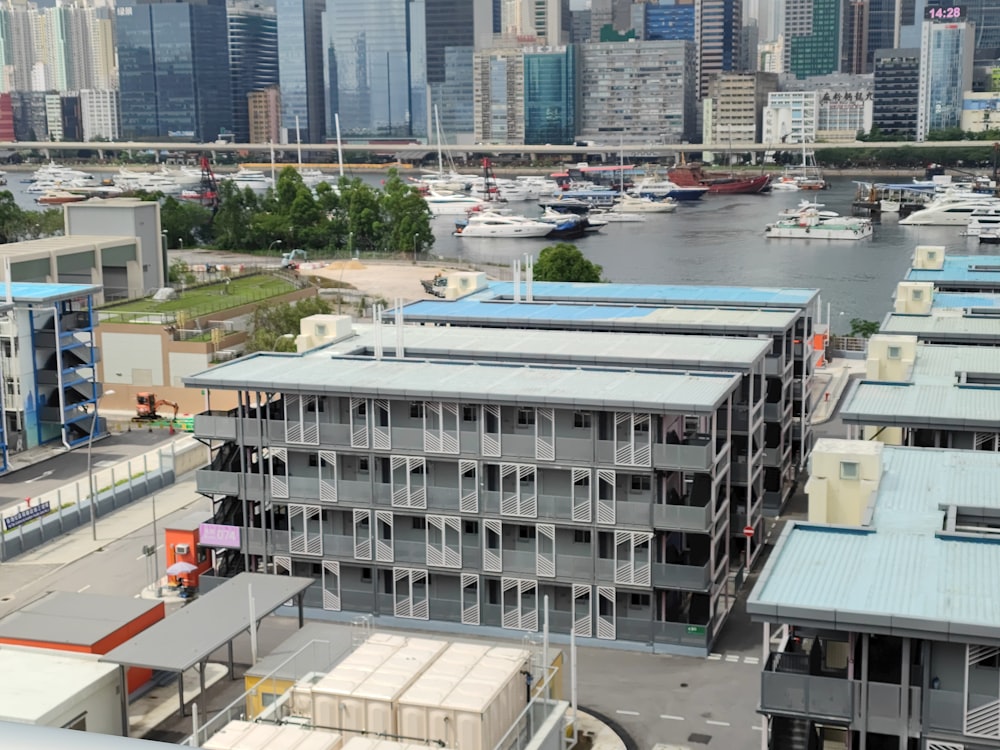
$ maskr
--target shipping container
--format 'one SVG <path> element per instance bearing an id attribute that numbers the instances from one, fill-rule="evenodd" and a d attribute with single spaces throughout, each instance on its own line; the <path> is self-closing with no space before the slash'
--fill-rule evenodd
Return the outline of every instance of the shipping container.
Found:
<path id="1" fill-rule="evenodd" d="M 404 645 L 376 664 L 374 659 L 352 659 L 354 653 L 312 687 L 313 725 L 333 729 L 396 734 L 394 710 L 396 700 L 428 666 L 434 662 L 447 647 L 447 642 L 427 639 L 409 638 Z"/>
<path id="2" fill-rule="evenodd" d="M 354 737 L 342 746 L 342 750 L 428 750 L 428 746 L 423 744 L 413 744 L 382 739 L 363 737 Z"/>
<path id="3" fill-rule="evenodd" d="M 232 721 L 202 745 L 205 750 L 337 750 L 341 744 L 341 735 L 329 731 L 309 729 L 294 725 L 278 725 L 240 721 Z"/>
<path id="4" fill-rule="evenodd" d="M 529 655 L 527 651 L 509 648 L 483 649 L 474 663 L 462 663 L 457 657 L 451 664 L 454 668 L 429 670 L 399 699 L 397 707 L 398 735 L 443 743 L 445 747 L 466 750 L 492 750 L 508 730 L 527 704 L 527 688 L 523 672 L 528 668 Z"/>

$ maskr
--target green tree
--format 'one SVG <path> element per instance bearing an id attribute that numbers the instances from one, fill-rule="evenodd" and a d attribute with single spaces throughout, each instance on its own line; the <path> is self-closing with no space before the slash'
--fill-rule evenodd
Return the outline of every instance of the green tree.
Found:
<path id="1" fill-rule="evenodd" d="M 7 243 L 19 240 L 24 230 L 25 220 L 25 212 L 17 205 L 11 191 L 0 191 L 0 243 Z"/>
<path id="2" fill-rule="evenodd" d="M 246 348 L 247 353 L 262 351 L 295 352 L 294 337 L 300 333 L 300 319 L 317 314 L 329 314 L 332 310 L 331 305 L 317 296 L 301 300 L 295 304 L 285 303 L 273 306 L 263 305 L 256 308 L 252 317 Z"/>
<path id="3" fill-rule="evenodd" d="M 257 197 L 249 188 L 242 191 L 229 180 L 220 183 L 218 191 L 219 205 L 212 222 L 212 229 L 214 244 L 218 249 L 229 250 L 245 249 L 249 243 L 252 221 L 260 210 Z"/>
<path id="4" fill-rule="evenodd" d="M 180 201 L 171 196 L 167 196 L 161 203 L 161 221 L 162 229 L 166 231 L 169 241 L 176 246 L 182 244 L 188 247 L 193 247 L 209 239 L 211 232 L 212 218 L 211 211 L 200 204 L 188 201 Z"/>
<path id="5" fill-rule="evenodd" d="M 418 252 L 433 245 L 434 239 L 430 224 L 430 213 L 426 202 L 417 189 L 404 183 L 399 177 L 396 169 L 390 169 L 383 188 L 382 199 L 385 233 L 385 247 L 390 250 Z"/>
<path id="6" fill-rule="evenodd" d="M 346 216 L 348 239 L 348 249 L 352 248 L 362 252 L 372 252 L 384 249 L 383 236 L 384 229 L 381 193 L 357 178 L 342 178 L 340 182 L 340 199 L 343 212 Z"/>
<path id="7" fill-rule="evenodd" d="M 559 243 L 542 249 L 534 266 L 534 279 L 541 281 L 580 282 L 601 282 L 602 266 L 587 260 L 576 246 L 570 243 Z"/>
<path id="8" fill-rule="evenodd" d="M 851 337 L 869 338 L 879 332 L 880 325 L 878 322 L 857 318 L 853 318 L 850 322 L 851 329 L 850 334 Z"/>

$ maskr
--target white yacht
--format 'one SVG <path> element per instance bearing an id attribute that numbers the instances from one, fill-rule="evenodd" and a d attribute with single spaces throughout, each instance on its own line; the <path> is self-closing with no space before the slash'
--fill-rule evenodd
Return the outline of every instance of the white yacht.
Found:
<path id="1" fill-rule="evenodd" d="M 455 236 L 483 238 L 538 238 L 547 236 L 553 229 L 552 224 L 528 218 L 523 216 L 489 211 L 471 212 L 467 220 L 456 222 Z"/>
<path id="2" fill-rule="evenodd" d="M 967 225 L 966 235 L 971 236 L 981 236 L 984 231 L 994 231 L 1000 229 L 1000 204 L 994 206 L 976 209 L 970 214 Z"/>
<path id="3" fill-rule="evenodd" d="M 430 211 L 435 216 L 445 215 L 456 216 L 465 215 L 468 211 L 481 209 L 487 206 L 487 202 L 473 196 L 456 193 L 439 193 L 431 189 L 424 197 Z"/>
<path id="4" fill-rule="evenodd" d="M 677 204 L 675 200 L 668 198 L 657 200 L 645 197 L 638 197 L 625 194 L 619 197 L 614 206 L 609 209 L 612 213 L 616 211 L 628 213 L 669 213 L 676 210 Z"/>
<path id="5" fill-rule="evenodd" d="M 336 186 L 336 179 L 333 175 L 329 175 L 317 169 L 311 168 L 299 168 L 299 174 L 305 185 L 312 188 L 316 187 L 320 183 L 325 182 L 332 186 Z"/>
<path id="6" fill-rule="evenodd" d="M 988 209 L 1000 206 L 1000 199 L 993 198 L 983 195 L 973 197 L 968 194 L 964 196 L 946 196 L 934 201 L 926 207 L 910 214 L 899 221 L 900 225 L 966 226 L 974 212 L 981 209 Z"/>
<path id="7" fill-rule="evenodd" d="M 237 172 L 223 178 L 230 180 L 235 183 L 237 187 L 243 188 L 248 187 L 255 189 L 264 189 L 273 186 L 270 177 L 266 176 L 262 171 L 245 169 L 240 167 Z"/>

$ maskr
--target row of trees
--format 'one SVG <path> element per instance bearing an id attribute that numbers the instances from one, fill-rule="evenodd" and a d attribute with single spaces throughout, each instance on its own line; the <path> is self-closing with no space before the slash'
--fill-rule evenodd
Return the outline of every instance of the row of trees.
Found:
<path id="1" fill-rule="evenodd" d="M 42 211 L 25 210 L 19 207 L 10 191 L 0 191 L 0 243 L 6 243 L 40 238 L 60 234 L 64 231 L 63 220 L 63 211 L 59 208 L 49 208 Z"/>
<path id="2" fill-rule="evenodd" d="M 214 215 L 205 207 L 169 197 L 151 196 L 162 200 L 162 224 L 172 241 L 181 240 L 185 245 L 206 244 L 222 250 L 245 250 L 265 249 L 279 243 L 284 249 L 299 248 L 330 256 L 339 251 L 370 253 L 422 252 L 434 242 L 427 205 L 417 190 L 403 181 L 395 170 L 390 170 L 380 190 L 356 178 L 342 178 L 336 188 L 323 182 L 314 191 L 306 186 L 295 168 L 287 167 L 279 174 L 275 187 L 260 195 L 249 188 L 241 190 L 230 181 L 220 183 L 218 209 Z"/>

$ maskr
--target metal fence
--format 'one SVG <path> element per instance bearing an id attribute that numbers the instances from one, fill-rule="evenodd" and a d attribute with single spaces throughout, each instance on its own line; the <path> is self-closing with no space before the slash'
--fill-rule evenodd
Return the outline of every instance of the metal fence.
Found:
<path id="1" fill-rule="evenodd" d="M 849 352 L 867 352 L 868 339 L 859 337 L 839 336 L 830 336 L 829 345 L 830 350 Z"/>
<path id="2" fill-rule="evenodd" d="M 95 494 L 92 498 L 87 477 L 33 498 L 29 498 L 2 512 L 0 518 L 7 519 L 48 504 L 49 512 L 6 530 L 7 521 L 0 522 L 0 561 L 7 561 L 73 530 L 89 523 L 95 507 L 99 518 L 173 483 L 175 478 L 175 450 L 172 444 L 169 449 L 156 449 L 117 466 L 100 470 L 94 473 Z"/>

